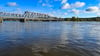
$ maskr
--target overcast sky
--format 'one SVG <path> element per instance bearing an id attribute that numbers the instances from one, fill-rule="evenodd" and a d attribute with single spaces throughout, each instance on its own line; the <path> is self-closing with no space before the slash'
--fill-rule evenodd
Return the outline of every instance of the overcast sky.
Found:
<path id="1" fill-rule="evenodd" d="M 35 12 L 44 13 L 48 14 L 52 16 L 63 17 L 70 17 L 74 16 L 83 17 L 92 17 L 99 16 L 100 14 L 100 0 L 0 0 L 0 11 L 4 12 L 19 13 L 24 13 L 22 12 L 29 10 L 27 11 Z"/>

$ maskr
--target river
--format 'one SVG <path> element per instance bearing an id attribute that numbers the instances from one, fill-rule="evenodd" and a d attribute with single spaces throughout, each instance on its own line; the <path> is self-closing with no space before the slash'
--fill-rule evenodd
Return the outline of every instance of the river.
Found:
<path id="1" fill-rule="evenodd" d="M 84 22 L 86 21 L 80 22 L 67 22 L 69 21 L 65 22 L 67 21 L 57 22 L 40 22 L 42 21 L 33 22 L 29 21 L 31 22 L 20 23 L 22 22 L 4 21 L 6 22 L 0 23 L 0 56 L 100 56 L 100 22 Z"/>

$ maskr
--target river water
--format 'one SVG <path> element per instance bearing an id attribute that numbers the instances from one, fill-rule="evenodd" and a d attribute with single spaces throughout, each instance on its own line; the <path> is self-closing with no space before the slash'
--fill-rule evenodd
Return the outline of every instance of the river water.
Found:
<path id="1" fill-rule="evenodd" d="M 25 23 L 9 21 L 4 21 L 6 22 L 0 23 L 0 56 L 100 56 L 100 22 L 65 22 L 67 21 L 61 22 L 43 22 L 39 21 L 35 22 L 25 22 Z"/>

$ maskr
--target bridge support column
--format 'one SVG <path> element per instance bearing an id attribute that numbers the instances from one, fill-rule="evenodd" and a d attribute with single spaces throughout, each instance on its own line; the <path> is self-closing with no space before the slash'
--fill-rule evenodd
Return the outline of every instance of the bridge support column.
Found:
<path id="1" fill-rule="evenodd" d="M 3 18 L 0 18 L 0 23 L 4 22 L 3 21 Z"/>
<path id="2" fill-rule="evenodd" d="M 26 22 L 26 20 L 27 19 L 23 18 L 18 21 L 22 22 Z"/>

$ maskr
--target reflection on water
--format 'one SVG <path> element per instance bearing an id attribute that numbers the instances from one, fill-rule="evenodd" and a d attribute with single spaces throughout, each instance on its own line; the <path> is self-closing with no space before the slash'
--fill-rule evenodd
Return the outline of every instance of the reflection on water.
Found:
<path id="1" fill-rule="evenodd" d="M 0 56 L 100 56 L 100 22 L 27 22 L 23 23 L 17 22 L 4 22 L 0 24 Z"/>

